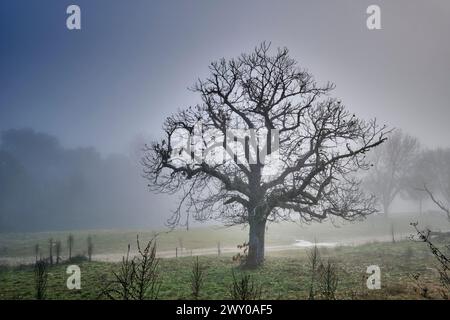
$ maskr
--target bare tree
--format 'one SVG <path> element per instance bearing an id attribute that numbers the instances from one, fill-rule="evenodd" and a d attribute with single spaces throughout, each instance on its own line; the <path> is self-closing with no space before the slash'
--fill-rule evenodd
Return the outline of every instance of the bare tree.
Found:
<path id="1" fill-rule="evenodd" d="M 264 257 L 264 241 L 267 222 L 284 220 L 321 221 L 332 215 L 351 220 L 376 212 L 373 197 L 366 197 L 360 189 L 360 183 L 355 174 L 359 169 L 367 169 L 369 165 L 364 161 L 366 152 L 385 141 L 386 129 L 378 125 L 375 120 L 363 121 L 347 111 L 341 102 L 328 96 L 334 85 L 329 83 L 323 86 L 317 85 L 312 75 L 298 66 L 295 60 L 290 57 L 286 48 L 280 49 L 271 57 L 268 44 L 263 43 L 252 52 L 227 61 L 223 59 L 210 65 L 211 75 L 205 80 L 200 80 L 191 88 L 201 96 L 201 103 L 194 107 L 186 108 L 167 118 L 164 124 L 165 139 L 146 146 L 142 163 L 152 191 L 180 194 L 181 201 L 168 222 L 170 226 L 186 224 L 190 217 L 199 220 L 218 219 L 229 225 L 242 224 L 249 225 L 249 248 L 247 266 L 254 267 L 262 264 Z M 180 137 L 193 137 L 184 147 L 180 147 Z M 216 151 L 225 156 L 218 161 Z M 195 133 L 200 127 L 202 133 L 199 138 Z M 186 221 L 181 217 L 185 211 Z M 188 149 L 193 146 L 194 151 Z"/>
<path id="2" fill-rule="evenodd" d="M 415 201 L 418 203 L 418 211 L 421 215 L 423 212 L 423 203 L 428 197 L 426 193 L 424 192 L 423 187 L 425 184 L 429 184 L 433 178 L 431 174 L 429 156 L 430 158 L 430 150 L 422 150 L 415 158 L 414 162 L 410 171 L 407 175 L 405 179 L 405 185 L 403 189 L 400 194 L 403 198 Z"/>
<path id="3" fill-rule="evenodd" d="M 69 253 L 69 262 L 72 258 L 72 253 L 74 242 L 74 236 L 71 234 L 69 234 L 67 240 L 68 247 Z"/>
<path id="4" fill-rule="evenodd" d="M 390 136 L 389 141 L 382 146 L 374 151 L 371 156 L 371 161 L 373 166 L 365 180 L 365 184 L 368 189 L 377 196 L 382 205 L 384 214 L 388 215 L 391 203 L 400 192 L 405 189 L 406 185 L 415 163 L 415 159 L 420 149 L 420 145 L 417 139 L 400 131 L 396 131 Z"/>

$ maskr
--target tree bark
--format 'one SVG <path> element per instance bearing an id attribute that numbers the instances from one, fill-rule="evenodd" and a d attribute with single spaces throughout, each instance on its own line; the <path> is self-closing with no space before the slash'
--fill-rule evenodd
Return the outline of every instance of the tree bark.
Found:
<path id="1" fill-rule="evenodd" d="M 265 230 L 266 220 L 262 221 L 253 221 L 249 223 L 250 227 L 249 234 L 249 249 L 247 258 L 245 266 L 251 268 L 255 268 L 262 265 L 264 260 L 265 240 Z"/>

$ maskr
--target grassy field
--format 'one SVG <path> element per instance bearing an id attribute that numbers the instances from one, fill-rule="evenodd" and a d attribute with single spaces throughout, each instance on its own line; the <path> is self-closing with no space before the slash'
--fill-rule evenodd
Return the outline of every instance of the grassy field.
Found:
<path id="1" fill-rule="evenodd" d="M 186 251 L 210 248 L 216 248 L 218 243 L 223 247 L 234 248 L 248 239 L 248 229 L 239 226 L 231 227 L 208 226 L 193 228 L 189 230 L 181 229 L 168 232 L 168 230 L 79 230 L 55 232 L 23 233 L 0 233 L 0 264 L 3 257 L 34 257 L 34 245 L 39 244 L 41 255 L 46 256 L 48 252 L 48 239 L 60 240 L 63 246 L 62 253 L 63 258 L 67 257 L 66 241 L 68 234 L 73 234 L 75 239 L 74 252 L 81 254 L 86 253 L 86 239 L 91 234 L 94 244 L 94 255 L 115 254 L 121 255 L 128 244 L 134 245 L 138 234 L 143 241 L 149 240 L 158 233 L 158 252 L 164 252 L 169 251 L 175 254 L 175 248 L 185 247 Z M 419 221 L 422 227 L 428 226 L 436 230 L 440 229 L 444 226 L 450 226 L 447 220 L 439 213 L 423 215 L 396 215 L 391 219 L 377 216 L 369 217 L 364 222 L 348 222 L 330 221 L 322 223 L 314 223 L 309 225 L 292 223 L 269 224 L 266 235 L 266 246 L 292 245 L 297 240 L 302 240 L 322 242 L 335 242 L 348 245 L 365 243 L 374 240 L 390 240 L 392 226 L 397 239 L 405 238 L 414 231 L 409 224 L 414 221 Z"/>
<path id="2" fill-rule="evenodd" d="M 343 246 L 332 248 L 321 248 L 322 259 L 331 259 L 337 264 L 339 280 L 336 299 L 424 299 L 416 289 L 416 284 L 409 278 L 412 273 L 421 272 L 422 285 L 428 288 L 428 298 L 439 298 L 438 287 L 439 283 L 434 259 L 424 244 L 410 241 L 403 241 L 394 243 L 374 243 L 350 247 Z M 245 272 L 253 276 L 256 283 L 262 287 L 262 298 L 273 299 L 308 299 L 310 276 L 306 249 L 294 252 L 277 252 L 268 256 L 265 265 L 258 270 L 248 271 L 241 270 L 230 256 L 214 257 L 200 257 L 199 261 L 206 272 L 204 286 L 199 297 L 203 299 L 230 299 L 229 289 L 232 282 L 232 269 L 238 273 Z M 83 262 L 79 264 L 81 271 L 81 290 L 67 290 L 66 285 L 67 276 L 66 271 L 67 265 L 54 266 L 49 268 L 48 290 L 47 299 L 98 299 L 102 288 L 112 275 L 112 271 L 119 268 L 119 263 L 91 262 Z M 161 259 L 159 267 L 161 286 L 159 299 L 192 299 L 190 291 L 190 277 L 194 258 L 190 257 Z M 33 270 L 31 266 L 12 267 L 4 266 L 0 270 L 0 299 L 34 299 Z M 381 290 L 368 290 L 366 286 L 366 268 L 370 265 L 378 265 L 381 269 Z"/>
<path id="3" fill-rule="evenodd" d="M 438 276 L 435 259 L 424 244 L 405 239 L 414 231 L 408 223 L 418 220 L 421 228 L 429 227 L 435 230 L 447 230 L 448 222 L 439 213 L 419 216 L 400 215 L 388 220 L 381 217 L 372 217 L 363 222 L 347 223 L 330 222 L 310 225 L 286 224 L 270 225 L 267 232 L 267 247 L 291 245 L 297 240 L 325 242 L 336 242 L 336 246 L 319 248 L 324 261 L 330 259 L 337 265 L 339 279 L 336 299 L 413 299 L 440 298 Z M 16 259 L 19 263 L 22 256 L 34 259 L 33 245 L 40 244 L 42 257 L 48 256 L 48 239 L 61 240 L 63 244 L 62 259 L 67 258 L 65 240 L 69 232 L 75 236 L 74 254 L 86 254 L 86 236 L 92 235 L 94 243 L 94 256 L 92 262 L 80 261 L 82 285 L 82 290 L 68 290 L 66 286 L 66 263 L 50 267 L 47 299 L 98 299 L 102 289 L 112 276 L 112 272 L 120 267 L 119 262 L 104 262 L 96 257 L 115 253 L 119 261 L 125 253 L 128 243 L 135 247 L 137 233 L 143 243 L 151 238 L 157 233 L 147 230 L 91 230 L 80 231 L 10 234 L 0 234 L 0 259 Z M 307 254 L 309 249 L 293 247 L 289 250 L 267 250 L 265 265 L 258 270 L 244 271 L 233 261 L 231 252 L 225 252 L 219 257 L 215 254 L 204 254 L 199 259 L 206 273 L 204 285 L 200 295 L 201 299 L 229 299 L 233 271 L 250 273 L 262 290 L 262 298 L 273 299 L 308 299 L 310 276 Z M 161 288 L 158 299 L 191 299 L 190 282 L 192 266 L 195 258 L 189 255 L 190 250 L 199 250 L 206 248 L 215 248 L 220 241 L 222 248 L 230 247 L 234 248 L 246 240 L 248 230 L 237 227 L 230 228 L 208 227 L 158 233 L 157 244 L 158 252 L 168 251 L 173 252 L 174 248 L 182 246 L 187 249 L 177 258 L 162 258 L 159 265 Z M 0 299 L 34 299 L 34 276 L 32 264 L 20 265 L 0 265 Z M 367 277 L 366 270 L 369 265 L 378 265 L 381 269 L 381 290 L 368 290 L 366 286 Z M 410 277 L 415 273 L 421 273 L 419 284 Z M 427 289 L 427 296 L 419 294 L 418 285 Z M 396 242 L 391 242 L 393 228 Z"/>

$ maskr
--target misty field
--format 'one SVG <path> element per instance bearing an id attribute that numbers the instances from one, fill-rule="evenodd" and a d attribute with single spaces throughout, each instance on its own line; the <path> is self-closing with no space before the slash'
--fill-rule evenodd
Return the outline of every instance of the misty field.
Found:
<path id="1" fill-rule="evenodd" d="M 433 267 L 435 263 L 432 256 L 424 244 L 407 241 L 392 243 L 374 243 L 350 247 L 320 248 L 322 259 L 332 259 L 337 266 L 339 280 L 335 299 L 411 299 L 440 298 L 437 290 L 439 284 L 437 272 Z M 230 256 L 216 257 L 209 256 L 200 257 L 199 261 L 205 272 L 204 284 L 199 296 L 200 299 L 230 299 L 230 287 L 232 283 L 232 269 L 238 274 L 242 273 L 251 274 L 257 285 L 261 287 L 261 299 L 308 299 L 310 280 L 306 250 L 300 250 L 294 253 L 289 251 L 271 254 L 262 268 L 254 271 L 242 271 Z M 95 262 L 79 262 L 82 274 L 82 290 L 67 290 L 66 285 L 66 264 L 50 267 L 49 271 L 47 299 L 99 299 L 106 280 L 111 278 L 112 271 L 119 268 L 119 263 Z M 161 286 L 158 299 L 192 299 L 190 278 L 194 257 L 189 257 L 161 259 L 159 265 Z M 34 299 L 34 289 L 33 268 L 29 266 L 3 267 L 0 272 L 0 299 Z M 366 269 L 370 265 L 379 265 L 381 270 L 381 290 L 368 290 L 366 286 L 367 276 Z M 420 287 L 428 289 L 426 297 L 421 293 L 416 282 L 411 279 L 411 275 L 417 272 L 421 273 Z"/>
<path id="2" fill-rule="evenodd" d="M 177 229 L 172 231 L 126 230 L 83 230 L 52 232 L 18 233 L 0 233 L 0 264 L 17 264 L 34 262 L 35 258 L 34 246 L 39 245 L 39 253 L 45 258 L 48 254 L 48 240 L 61 241 L 63 245 L 61 254 L 63 259 L 67 257 L 66 241 L 69 234 L 73 234 L 74 240 L 73 250 L 75 254 L 86 254 L 86 240 L 88 236 L 92 236 L 95 248 L 94 253 L 95 260 L 108 261 L 120 261 L 128 244 L 135 245 L 137 234 L 144 241 L 157 237 L 158 253 L 164 257 L 174 257 L 178 247 L 180 255 L 202 255 L 216 255 L 219 244 L 223 253 L 230 253 L 237 252 L 236 246 L 248 240 L 248 228 L 238 227 L 204 226 L 188 229 Z M 362 221 L 351 222 L 331 221 L 320 223 L 304 224 L 284 223 L 268 225 L 266 236 L 266 245 L 269 251 L 282 251 L 288 248 L 295 249 L 296 240 L 305 240 L 311 242 L 324 242 L 342 245 L 354 245 L 377 241 L 391 241 L 393 230 L 396 240 L 406 239 L 415 231 L 409 224 L 417 221 L 423 228 L 428 227 L 436 231 L 440 230 L 444 231 L 450 228 L 448 222 L 440 212 L 429 212 L 425 214 L 397 214 L 388 220 L 382 216 L 371 216 Z"/>
<path id="3" fill-rule="evenodd" d="M 120 261 L 126 253 L 127 244 L 131 244 L 131 253 L 135 254 L 137 233 L 143 243 L 158 234 L 156 239 L 159 262 L 158 269 L 160 288 L 158 299 L 192 299 L 191 286 L 192 268 L 197 255 L 204 274 L 204 279 L 198 299 L 231 299 L 230 291 L 233 281 L 233 274 L 240 276 L 250 274 L 256 287 L 261 289 L 260 299 L 309 299 L 311 276 L 308 254 L 312 249 L 298 244 L 317 241 L 322 261 L 330 261 L 335 265 L 337 278 L 336 299 L 429 299 L 440 298 L 439 287 L 439 277 L 435 259 L 425 243 L 412 241 L 407 238 L 415 232 L 408 223 L 419 220 L 419 225 L 436 230 L 447 224 L 442 215 L 430 213 L 421 216 L 399 215 L 394 219 L 371 217 L 362 222 L 334 225 L 330 223 L 303 226 L 287 224 L 269 226 L 267 237 L 267 256 L 264 266 L 255 270 L 244 270 L 231 258 L 240 250 L 235 247 L 246 240 L 246 229 L 234 228 L 207 227 L 158 233 L 140 230 L 118 231 L 106 230 L 74 231 L 73 263 L 81 268 L 81 290 L 70 290 L 66 288 L 67 249 L 64 242 L 69 232 L 16 234 L 0 234 L 2 252 L 0 258 L 3 264 L 0 268 L 0 299 L 34 299 L 35 295 L 33 263 L 33 246 L 39 243 L 40 257 L 48 256 L 48 238 L 63 241 L 61 256 L 63 262 L 48 268 L 47 299 L 106 299 L 101 294 L 102 290 L 120 268 Z M 367 266 L 378 265 L 381 271 L 381 290 L 369 290 L 366 285 L 367 277 Z M 86 258 L 86 237 L 92 236 L 94 247 L 93 262 L 88 262 Z M 321 300 L 322 296 L 318 291 L 316 298 Z M 436 244 L 443 248 L 445 242 Z M 413 279 L 416 274 L 420 274 L 419 279 Z M 220 242 L 220 256 L 217 250 Z"/>

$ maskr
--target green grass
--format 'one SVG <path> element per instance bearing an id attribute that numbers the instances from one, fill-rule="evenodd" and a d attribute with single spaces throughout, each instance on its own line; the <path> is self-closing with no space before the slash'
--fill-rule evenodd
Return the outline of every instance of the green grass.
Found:
<path id="1" fill-rule="evenodd" d="M 266 246 L 290 245 L 299 240 L 326 242 L 336 242 L 344 244 L 333 248 L 320 248 L 323 258 L 331 258 L 338 264 L 340 277 L 337 295 L 338 299 L 411 299 L 422 298 L 415 290 L 415 283 L 408 277 L 412 273 L 420 272 L 423 283 L 429 288 L 431 297 L 438 298 L 438 279 L 435 267 L 436 263 L 424 244 L 405 240 L 394 243 L 374 241 L 378 240 L 390 240 L 391 226 L 394 225 L 397 241 L 415 232 L 408 223 L 419 220 L 421 228 L 430 227 L 435 230 L 444 230 L 450 223 L 440 214 L 428 214 L 419 216 L 397 214 L 391 220 L 378 216 L 370 217 L 363 222 L 330 222 L 301 225 L 292 223 L 270 224 L 266 236 Z M 88 235 L 92 235 L 94 244 L 94 262 L 78 262 L 82 272 L 82 290 L 70 290 L 66 288 L 67 275 L 65 271 L 66 265 L 52 266 L 49 271 L 47 299 L 97 299 L 105 282 L 120 265 L 116 263 L 95 261 L 97 255 L 115 254 L 119 258 L 125 253 L 128 243 L 135 247 L 137 233 L 143 243 L 157 234 L 150 230 L 77 230 L 61 232 L 19 233 L 0 233 L 0 259 L 18 261 L 23 257 L 32 258 L 34 245 L 39 243 L 43 258 L 48 255 L 48 239 L 61 240 L 63 244 L 62 258 L 67 258 L 66 238 L 69 233 L 74 234 L 75 244 L 73 255 L 86 253 Z M 265 265 L 256 271 L 248 271 L 262 287 L 262 298 L 273 299 L 307 299 L 310 277 L 305 249 L 297 248 L 289 251 L 268 251 Z M 234 248 L 248 239 L 248 229 L 237 227 L 228 228 L 210 226 L 191 230 L 158 231 L 157 252 L 167 251 L 174 252 L 181 242 L 186 249 L 184 256 L 192 249 L 215 248 L 220 241 L 222 247 Z M 177 258 L 168 258 L 160 260 L 161 284 L 160 299 L 190 299 L 190 275 L 193 258 L 188 256 Z M 231 254 L 223 254 L 220 258 L 212 255 L 200 257 L 200 262 L 206 267 L 205 284 L 199 298 L 208 299 L 229 299 L 229 288 L 232 282 L 232 269 L 237 267 L 231 258 Z M 0 299 L 34 299 L 34 276 L 32 266 L 0 266 Z M 382 290 L 367 290 L 365 269 L 370 265 L 377 265 L 381 267 Z"/>
<path id="2" fill-rule="evenodd" d="M 395 243 L 374 243 L 357 246 L 321 249 L 321 257 L 334 259 L 339 267 L 339 281 L 337 299 L 418 299 L 423 298 L 414 291 L 414 283 L 407 276 L 413 272 L 421 272 L 432 298 L 440 297 L 437 293 L 438 279 L 432 268 L 435 264 L 433 258 L 424 244 L 410 241 L 403 241 Z M 307 299 L 308 295 L 310 274 L 307 265 L 306 249 L 293 252 L 275 252 L 268 256 L 263 267 L 249 272 L 262 287 L 262 298 L 273 299 Z M 67 275 L 65 271 L 67 265 L 52 266 L 49 270 L 47 299 L 97 299 L 106 279 L 111 278 L 113 270 L 117 270 L 120 264 L 101 262 L 83 262 L 79 264 L 81 271 L 81 290 L 67 290 L 66 285 Z M 159 268 L 161 282 L 160 299 L 191 299 L 190 290 L 190 274 L 193 261 L 192 256 L 175 259 L 161 259 Z M 214 257 L 200 257 L 200 262 L 206 269 L 204 286 L 200 295 L 200 299 L 229 299 L 229 288 L 232 282 L 231 270 L 235 268 L 241 272 L 230 256 Z M 0 299 L 34 299 L 33 271 L 31 266 L 11 267 L 2 266 L 0 270 Z M 370 265 L 379 265 L 381 269 L 382 290 L 367 290 L 365 269 Z"/>

